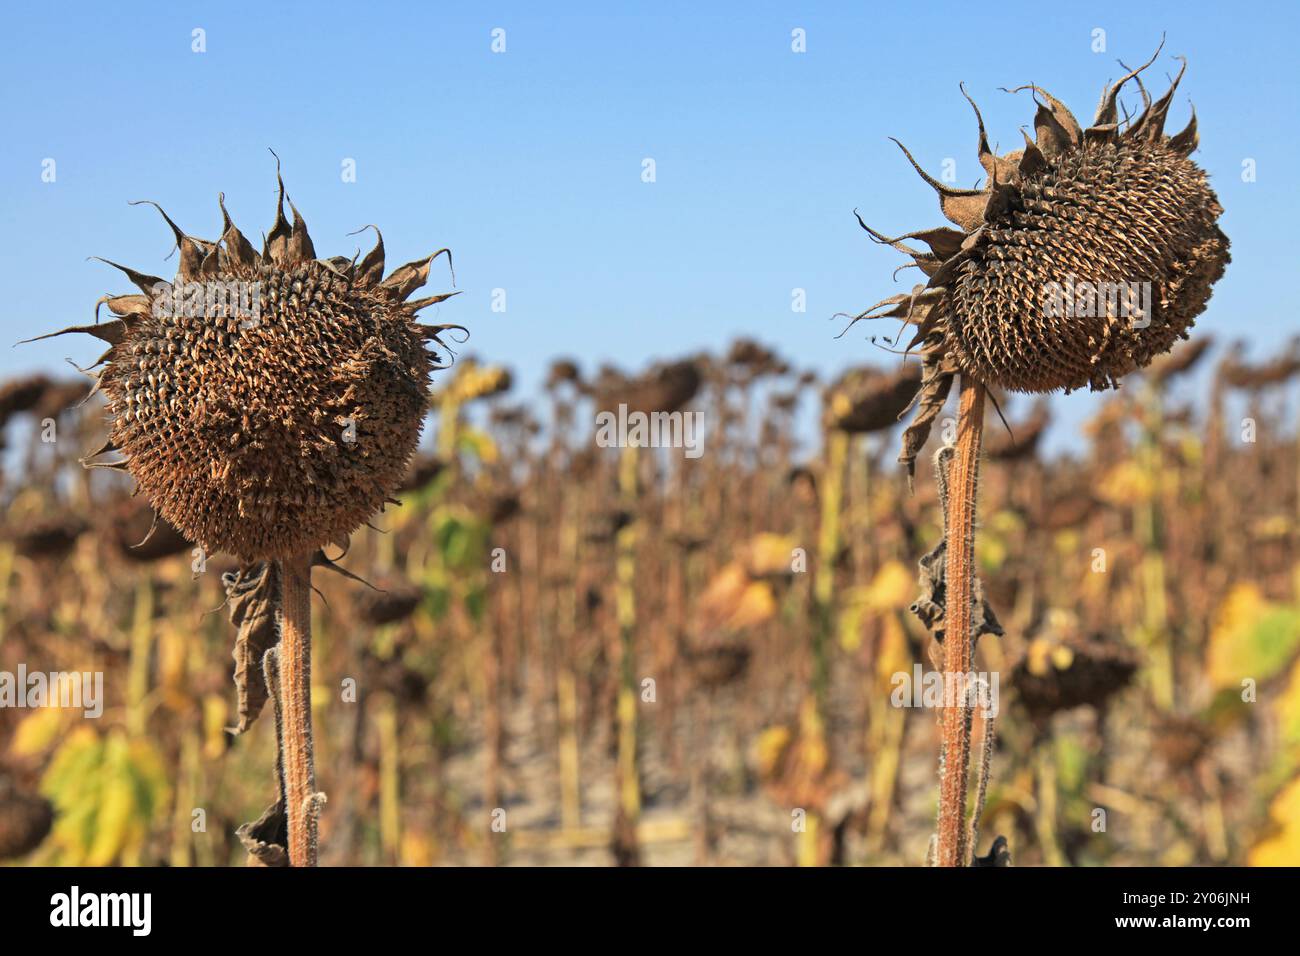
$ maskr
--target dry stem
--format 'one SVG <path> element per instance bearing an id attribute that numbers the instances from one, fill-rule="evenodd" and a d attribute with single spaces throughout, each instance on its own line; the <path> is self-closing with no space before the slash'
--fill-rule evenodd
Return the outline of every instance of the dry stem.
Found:
<path id="1" fill-rule="evenodd" d="M 969 866 L 971 853 L 965 821 L 971 741 L 971 713 L 963 682 L 972 669 L 972 625 L 976 499 L 984 410 L 985 391 L 981 383 L 962 376 L 956 451 L 950 466 L 945 580 L 946 584 L 944 661 L 946 693 L 941 725 L 943 770 L 941 780 L 938 826 L 937 865 L 949 867 Z"/>
<path id="2" fill-rule="evenodd" d="M 292 866 L 315 866 L 317 861 L 317 808 L 324 795 L 316 794 L 311 705 L 311 554 L 302 554 L 281 562 L 283 596 L 282 629 L 279 655 L 281 700 L 283 723 L 281 746 L 285 780 L 289 859 Z"/>
<path id="3" fill-rule="evenodd" d="M 636 611 L 635 597 L 637 525 L 635 521 L 617 531 L 617 603 L 617 615 L 619 634 L 619 687 L 617 697 L 617 781 L 618 804 L 613 842 L 616 859 L 620 865 L 639 865 L 640 853 L 637 841 L 637 832 L 642 806 L 638 744 L 637 686 L 635 665 Z M 623 450 L 619 472 L 620 494 L 629 512 L 635 512 L 638 493 L 638 452 L 634 445 Z"/>

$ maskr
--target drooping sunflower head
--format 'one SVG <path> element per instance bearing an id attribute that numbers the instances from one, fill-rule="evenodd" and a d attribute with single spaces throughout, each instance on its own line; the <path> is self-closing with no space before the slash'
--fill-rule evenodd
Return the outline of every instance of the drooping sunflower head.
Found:
<path id="1" fill-rule="evenodd" d="M 260 255 L 230 220 L 222 199 L 223 233 L 216 243 L 188 236 L 164 214 L 179 247 L 179 271 L 171 283 L 115 264 L 141 291 L 137 294 L 106 296 L 96 305 L 96 323 L 55 332 L 87 332 L 109 343 L 93 388 L 106 396 L 110 439 L 85 461 L 130 473 L 159 514 L 208 552 L 226 551 L 245 561 L 281 558 L 340 543 L 381 509 L 402 480 L 423 427 L 431 369 L 441 367 L 425 345 L 458 325 L 419 325 L 415 313 L 457 293 L 407 301 L 427 281 L 433 260 L 447 250 L 399 267 L 385 278 L 383 237 L 365 258 L 317 258 L 303 219 L 291 202 L 292 224 L 284 216 L 284 181 L 280 180 L 276 218 Z M 100 304 L 107 304 L 115 319 L 99 323 Z M 104 463 L 91 459 L 121 451 L 122 460 Z"/>
<path id="2" fill-rule="evenodd" d="M 901 460 L 910 470 L 957 372 L 1009 391 L 1032 392 L 1114 387 L 1121 376 L 1144 366 L 1187 334 L 1229 261 L 1228 240 L 1216 223 L 1223 211 L 1202 170 L 1188 158 L 1198 144 L 1195 114 L 1182 132 L 1165 136 L 1164 125 L 1182 70 L 1162 97 L 1152 102 L 1138 76 L 1155 58 L 1104 90 L 1092 125 L 1085 130 L 1065 106 L 1038 86 L 1028 86 L 1037 104 L 1032 141 L 1026 132 L 1024 148 L 999 156 L 992 151 L 977 106 L 979 160 L 987 178 L 982 189 L 955 189 L 928 176 L 900 143 L 899 147 L 938 195 L 942 214 L 958 228 L 931 228 L 890 239 L 861 223 L 874 239 L 906 253 L 929 280 L 907 294 L 892 296 L 854 318 L 897 317 L 918 327 L 909 348 L 920 347 L 924 371 L 917 418 L 905 434 Z M 1131 80 L 1136 81 L 1145 107 L 1138 116 L 1120 115 L 1119 92 Z M 905 239 L 925 243 L 929 251 L 907 246 Z"/>

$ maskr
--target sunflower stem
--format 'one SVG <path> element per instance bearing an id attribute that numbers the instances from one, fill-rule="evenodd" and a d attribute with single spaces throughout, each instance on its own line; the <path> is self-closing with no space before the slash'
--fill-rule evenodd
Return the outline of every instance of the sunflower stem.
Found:
<path id="1" fill-rule="evenodd" d="M 976 498 L 984 412 L 985 391 L 981 383 L 962 376 L 957 442 L 949 473 L 946 560 L 946 614 L 944 652 L 945 705 L 941 714 L 942 766 L 938 828 L 937 865 L 948 867 L 969 866 L 972 848 L 968 847 L 968 830 L 965 823 L 971 743 L 971 713 L 965 689 L 966 676 L 971 673 L 973 644 L 972 624 Z"/>
<path id="2" fill-rule="evenodd" d="M 317 862 L 317 814 L 323 796 L 316 793 L 315 784 L 311 702 L 311 586 L 310 582 L 311 554 L 305 553 L 280 561 L 283 595 L 280 658 L 280 685 L 283 726 L 281 743 L 285 780 L 289 859 L 292 866 L 315 866 Z"/>

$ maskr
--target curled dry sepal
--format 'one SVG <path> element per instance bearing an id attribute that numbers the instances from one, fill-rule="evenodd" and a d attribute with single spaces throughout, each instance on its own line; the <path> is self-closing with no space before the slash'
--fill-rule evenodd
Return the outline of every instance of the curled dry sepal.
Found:
<path id="1" fill-rule="evenodd" d="M 1163 127 L 1183 70 L 1162 97 L 1152 102 L 1138 76 L 1152 60 L 1105 89 L 1092 126 L 1084 129 L 1062 103 L 1037 86 L 1025 86 L 1035 98 L 1034 140 L 1026 132 L 1024 148 L 999 156 L 992 151 L 977 106 L 979 160 L 988 178 L 982 189 L 953 189 L 926 174 L 900 142 L 899 147 L 939 197 L 941 211 L 957 228 L 932 228 L 890 238 L 859 221 L 872 238 L 906 253 L 929 280 L 908 293 L 890 296 L 854 319 L 895 317 L 917 327 L 909 348 L 919 347 L 923 361 L 923 380 L 914 421 L 905 433 L 900 460 L 910 471 L 958 371 L 987 386 L 1033 393 L 1114 387 L 1121 376 L 1145 366 L 1187 334 L 1229 261 L 1228 240 L 1216 223 L 1223 211 L 1202 170 L 1188 158 L 1198 145 L 1196 115 L 1182 132 L 1166 136 Z M 1052 283 L 1151 283 L 1151 313 L 1140 322 L 1100 307 L 1100 315 L 1048 314 L 1043 296 Z M 1119 92 L 1131 79 L 1138 84 L 1146 108 L 1135 118 L 1119 117 Z M 908 246 L 905 239 L 924 243 L 929 251 Z"/>

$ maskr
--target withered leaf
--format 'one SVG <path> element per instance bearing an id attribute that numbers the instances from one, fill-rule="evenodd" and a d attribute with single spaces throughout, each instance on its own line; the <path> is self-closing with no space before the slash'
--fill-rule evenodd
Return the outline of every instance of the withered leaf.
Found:
<path id="1" fill-rule="evenodd" d="M 918 580 L 922 593 L 909 609 L 933 635 L 938 642 L 942 643 L 945 635 L 946 593 L 945 573 L 946 563 L 946 541 L 941 541 L 920 560 Z M 973 637 L 976 641 L 985 634 L 1003 637 L 1004 631 L 984 593 L 981 580 L 977 577 L 972 581 L 972 596 L 973 602 L 972 623 Z"/>
<path id="2" fill-rule="evenodd" d="M 944 640 L 946 611 L 946 551 L 948 534 L 947 519 L 949 508 L 948 467 L 955 452 L 953 446 L 945 445 L 934 454 L 936 482 L 943 517 L 944 529 L 940 542 L 920 559 L 918 580 L 922 593 L 909 608 L 941 644 Z M 981 580 L 976 575 L 972 582 L 972 643 L 985 634 L 1003 637 L 1004 631 L 984 593 Z"/>
<path id="3" fill-rule="evenodd" d="M 928 438 L 934 421 L 940 414 L 948 397 L 953 381 L 953 375 L 946 367 L 937 352 L 930 350 L 924 356 L 921 386 L 903 415 L 911 408 L 919 406 L 919 411 L 903 434 L 903 449 L 898 460 L 906 469 L 910 488 L 915 470 L 915 459 Z"/>
<path id="4" fill-rule="evenodd" d="M 286 867 L 290 864 L 287 851 L 288 833 L 287 816 L 282 802 L 278 800 L 275 804 L 267 808 L 257 820 L 240 826 L 236 832 L 241 843 L 249 855 L 248 866 Z"/>
<path id="5" fill-rule="evenodd" d="M 999 835 L 993 842 L 988 853 L 984 857 L 974 856 L 971 866 L 979 868 L 990 867 L 1011 867 L 1012 865 L 1007 839 L 1003 836 Z"/>
<path id="6" fill-rule="evenodd" d="M 275 562 L 261 562 L 223 575 L 222 582 L 227 594 L 230 618 L 238 632 L 233 653 L 236 662 L 235 677 L 239 723 L 232 731 L 241 734 L 248 729 L 261 711 L 268 698 L 268 691 L 263 672 L 263 658 L 267 650 L 279 643 L 280 633 L 281 590 L 278 567 Z"/>

